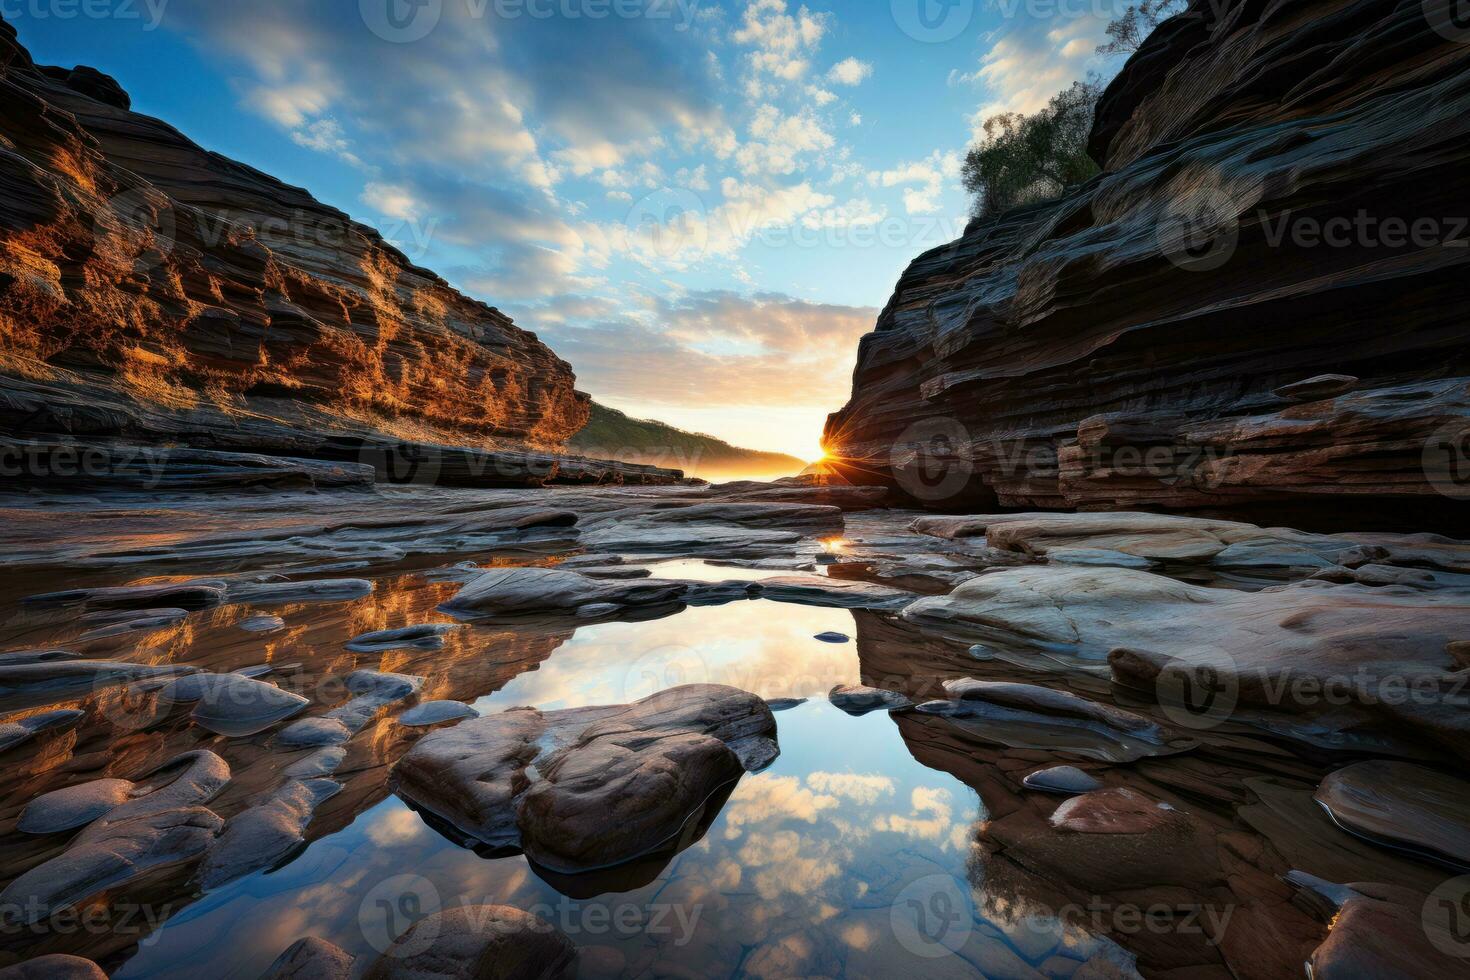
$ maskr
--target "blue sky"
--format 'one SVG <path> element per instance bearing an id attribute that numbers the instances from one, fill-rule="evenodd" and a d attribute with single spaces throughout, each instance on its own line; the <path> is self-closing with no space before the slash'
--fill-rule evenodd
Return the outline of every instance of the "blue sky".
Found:
<path id="1" fill-rule="evenodd" d="M 201 144 L 299 185 L 381 231 L 416 260 L 535 331 L 576 368 L 581 387 L 611 406 L 755 447 L 814 456 L 825 415 L 846 402 L 856 348 L 909 260 L 961 231 L 969 203 L 958 181 L 958 165 L 981 119 L 999 110 L 1030 111 L 1088 71 L 1112 72 L 1093 52 L 1122 0 L 904 0 L 802 4 L 776 0 L 0 0 L 0 8 L 41 63 L 96 66 L 120 79 L 139 111 L 163 117 Z"/>

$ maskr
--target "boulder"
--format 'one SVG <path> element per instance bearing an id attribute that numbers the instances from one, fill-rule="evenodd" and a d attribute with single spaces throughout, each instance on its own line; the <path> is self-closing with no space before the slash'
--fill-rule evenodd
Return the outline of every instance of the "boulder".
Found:
<path id="1" fill-rule="evenodd" d="M 578 873 L 613 866 L 681 845 L 678 835 L 701 816 L 712 797 L 747 771 L 765 767 L 775 756 L 775 720 L 762 699 L 730 687 L 698 685 L 669 689 L 630 705 L 550 711 L 519 709 L 471 720 L 427 735 L 397 763 L 393 772 L 400 795 L 469 839 L 497 851 L 523 850 L 538 864 L 555 872 Z"/>
<path id="2" fill-rule="evenodd" d="M 366 975 L 366 980 L 570 980 L 576 975 L 577 951 L 569 939 L 542 918 L 507 906 L 458 906 L 419 920 L 376 960 Z"/>

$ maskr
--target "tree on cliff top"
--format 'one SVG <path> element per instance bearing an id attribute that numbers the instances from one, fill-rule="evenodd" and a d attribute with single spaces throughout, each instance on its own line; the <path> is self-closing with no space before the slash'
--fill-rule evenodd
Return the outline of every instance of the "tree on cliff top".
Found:
<path id="1" fill-rule="evenodd" d="M 968 153 L 962 172 L 965 187 L 975 198 L 975 215 L 986 218 L 1020 205 L 1052 199 L 1061 194 L 1066 187 L 1087 180 L 1099 169 L 1086 150 L 1102 85 L 1093 80 L 1074 83 L 1072 87 L 1052 98 L 1047 107 L 1029 116 L 1013 112 L 988 118 L 984 125 L 985 139 Z"/>
<path id="2" fill-rule="evenodd" d="M 1131 6 L 1118 18 L 1110 23 L 1106 30 L 1109 42 L 1098 47 L 1096 53 L 1109 56 L 1137 51 L 1143 42 L 1163 21 L 1184 11 L 1188 6 L 1188 0 L 1143 0 L 1136 5 Z"/>

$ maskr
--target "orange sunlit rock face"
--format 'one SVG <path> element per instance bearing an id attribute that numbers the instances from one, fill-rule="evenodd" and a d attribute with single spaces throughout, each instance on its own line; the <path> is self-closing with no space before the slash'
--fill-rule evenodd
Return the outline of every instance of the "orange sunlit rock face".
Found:
<path id="1" fill-rule="evenodd" d="M 145 428 L 229 428 L 239 419 L 279 421 L 298 428 L 386 432 L 400 437 L 490 448 L 510 444 L 557 446 L 586 424 L 588 408 L 568 364 L 497 310 L 463 296 L 367 228 L 294 187 L 202 149 L 159 120 L 131 113 L 127 96 L 110 81 L 70 88 L 67 75 L 35 67 L 8 25 L 0 24 L 0 129 L 8 136 L 0 183 L 0 205 L 11 218 L 0 232 L 0 388 L 24 379 L 41 404 L 95 405 L 105 393 Z"/>

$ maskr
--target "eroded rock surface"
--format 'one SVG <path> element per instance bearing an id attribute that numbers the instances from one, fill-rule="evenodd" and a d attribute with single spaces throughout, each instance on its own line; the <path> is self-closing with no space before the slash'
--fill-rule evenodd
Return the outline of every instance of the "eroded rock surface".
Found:
<path id="1" fill-rule="evenodd" d="M 710 685 L 673 688 L 629 705 L 544 712 L 520 708 L 464 722 L 423 738 L 393 769 L 400 794 L 469 838 L 498 851 L 522 849 L 537 863 L 554 871 L 577 873 L 618 865 L 666 848 L 678 850 L 678 837 L 721 789 L 748 771 L 765 767 L 776 757 L 776 723 L 764 700 L 736 689 Z M 527 773 L 533 765 L 540 779 L 530 780 Z"/>
<path id="2" fill-rule="evenodd" d="M 1470 409 L 1470 374 L 1458 291 L 1470 253 L 1447 242 L 1465 233 L 1439 224 L 1439 241 L 1419 243 L 1354 230 L 1346 248 L 1299 236 L 1301 228 L 1384 226 L 1463 212 L 1470 138 L 1470 49 L 1424 5 L 1312 0 L 1292 5 L 1226 0 L 1197 4 L 1148 38 L 1105 91 L 1090 146 L 1104 173 L 1060 198 L 973 223 L 959 239 L 915 259 L 859 351 L 852 400 L 828 422 L 825 442 L 858 482 L 876 475 L 924 505 L 943 507 L 1120 510 L 1148 507 L 1268 516 L 1275 523 L 1465 530 L 1464 504 L 1437 492 L 1432 480 L 1453 477 L 1454 451 L 1439 450 L 1440 472 L 1425 468 L 1426 448 L 1441 430 L 1463 432 Z M 1356 378 L 1354 389 L 1322 381 L 1324 373 Z"/>

